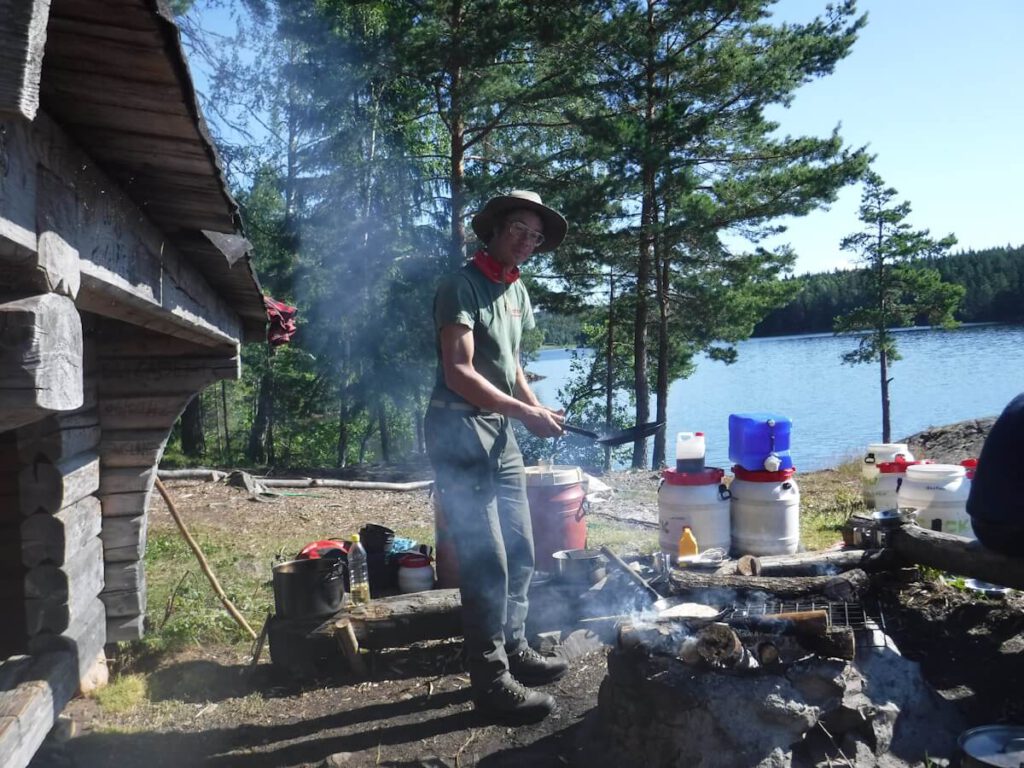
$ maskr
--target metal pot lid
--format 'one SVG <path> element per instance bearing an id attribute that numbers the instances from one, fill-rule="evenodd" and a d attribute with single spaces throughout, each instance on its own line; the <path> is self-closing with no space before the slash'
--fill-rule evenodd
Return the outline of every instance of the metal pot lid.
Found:
<path id="1" fill-rule="evenodd" d="M 979 765 L 995 768 L 1019 768 L 1024 762 L 1024 727 L 1012 725 L 990 725 L 971 729 L 962 733 L 958 740 L 959 747 L 966 755 L 978 761 Z"/>

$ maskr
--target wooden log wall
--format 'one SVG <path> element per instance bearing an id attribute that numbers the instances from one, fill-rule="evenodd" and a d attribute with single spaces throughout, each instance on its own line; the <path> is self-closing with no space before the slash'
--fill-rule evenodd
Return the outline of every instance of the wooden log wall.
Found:
<path id="1" fill-rule="evenodd" d="M 107 609 L 107 635 L 109 641 L 132 640 L 143 636 L 146 605 L 146 583 L 143 562 L 148 526 L 148 511 L 156 470 L 172 426 L 189 401 L 207 385 L 224 378 L 237 378 L 240 363 L 234 353 L 201 348 L 185 340 L 175 339 L 102 318 L 96 323 L 100 375 L 98 383 L 101 438 L 99 449 L 100 471 L 99 497 L 102 505 L 106 587 L 101 597 Z"/>
<path id="2" fill-rule="evenodd" d="M 23 586 L 26 650 L 31 653 L 65 649 L 74 651 L 79 681 L 103 656 L 106 622 L 99 599 L 104 583 L 101 503 L 97 494 L 100 484 L 100 433 L 95 346 L 91 339 L 84 342 L 82 356 L 83 404 L 79 409 L 47 417 L 16 430 L 17 474 L 17 506 L 20 517 L 17 535 L 20 565 L 24 568 Z"/>

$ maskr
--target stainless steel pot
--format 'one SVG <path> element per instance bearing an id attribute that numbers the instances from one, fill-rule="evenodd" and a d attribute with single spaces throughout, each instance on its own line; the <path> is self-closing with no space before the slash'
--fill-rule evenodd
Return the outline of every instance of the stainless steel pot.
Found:
<path id="1" fill-rule="evenodd" d="M 1024 727 L 1013 725 L 988 725 L 970 729 L 962 733 L 958 740 L 959 764 L 962 768 L 1018 768 L 1024 764 Z"/>
<path id="2" fill-rule="evenodd" d="M 606 559 L 600 550 L 586 549 L 572 549 L 553 552 L 552 557 L 556 565 L 556 572 L 560 580 L 574 584 L 591 585 L 602 579 L 606 574 Z"/>

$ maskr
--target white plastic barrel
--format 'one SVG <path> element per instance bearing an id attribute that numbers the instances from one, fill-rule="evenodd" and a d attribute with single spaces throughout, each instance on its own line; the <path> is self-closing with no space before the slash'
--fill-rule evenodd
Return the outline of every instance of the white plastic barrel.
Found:
<path id="1" fill-rule="evenodd" d="M 724 469 L 709 467 L 700 472 L 682 473 L 667 468 L 663 473 L 663 479 L 658 490 L 659 525 L 659 546 L 661 550 L 673 556 L 677 554 L 679 540 L 684 527 L 689 526 L 701 551 L 717 547 L 728 550 L 730 546 L 730 508 L 729 495 L 722 484 Z"/>
<path id="2" fill-rule="evenodd" d="M 882 510 L 886 507 L 878 507 L 874 499 L 875 487 L 879 480 L 878 464 L 895 461 L 897 456 L 902 456 L 905 461 L 909 462 L 915 459 L 906 443 L 876 443 L 868 445 L 862 466 L 862 492 L 865 505 L 869 509 L 878 508 Z"/>
<path id="3" fill-rule="evenodd" d="M 799 543 L 799 489 L 793 478 L 795 470 L 791 468 L 776 472 L 750 471 L 738 466 L 733 466 L 734 478 L 729 487 L 731 495 L 731 546 L 734 557 L 744 554 L 761 555 L 792 554 L 798 551 Z"/>
<path id="4" fill-rule="evenodd" d="M 970 484 L 967 479 L 967 469 L 961 465 L 941 464 L 919 464 L 907 468 L 906 477 L 900 490 L 899 499 L 900 506 L 918 510 L 917 523 L 922 527 L 975 539 L 966 507 Z"/>
<path id="5" fill-rule="evenodd" d="M 907 506 L 899 500 L 899 492 L 906 478 L 907 467 L 932 462 L 928 460 L 902 461 L 898 455 L 897 461 L 887 462 L 882 462 L 876 465 L 878 473 L 876 482 L 874 486 L 874 507 L 878 510 L 887 510 L 896 509 L 900 506 Z"/>

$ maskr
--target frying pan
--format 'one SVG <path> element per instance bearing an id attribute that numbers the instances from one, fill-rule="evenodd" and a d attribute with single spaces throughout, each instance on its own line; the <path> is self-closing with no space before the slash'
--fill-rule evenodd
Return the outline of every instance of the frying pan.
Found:
<path id="1" fill-rule="evenodd" d="M 675 621 L 681 622 L 693 627 L 698 627 L 721 620 L 730 613 L 729 608 L 721 609 L 715 614 L 699 616 L 681 616 L 673 617 Z M 681 596 L 672 596 L 656 601 L 650 606 L 650 610 L 659 615 L 670 609 L 685 603 L 692 603 L 694 599 Z"/>
<path id="2" fill-rule="evenodd" d="M 609 446 L 615 446 L 633 442 L 653 435 L 663 426 L 664 422 L 651 422 L 645 424 L 634 426 L 627 429 L 606 434 L 602 434 L 567 423 L 562 424 L 565 431 L 580 435 L 591 439 L 600 445 Z"/>

